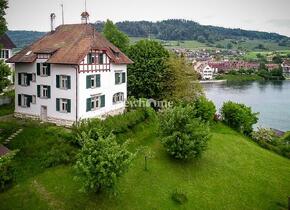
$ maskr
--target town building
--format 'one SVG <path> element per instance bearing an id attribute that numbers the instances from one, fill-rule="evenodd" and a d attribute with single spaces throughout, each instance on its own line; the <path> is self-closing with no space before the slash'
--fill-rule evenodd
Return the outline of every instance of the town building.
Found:
<path id="1" fill-rule="evenodd" d="M 0 47 L 1 51 L 0 52 L 0 59 L 5 61 L 5 62 L 10 58 L 11 58 L 13 54 L 12 50 L 16 47 L 12 40 L 11 40 L 7 34 L 3 34 L 5 35 L 0 36 Z M 12 72 L 10 76 L 8 78 L 11 82 L 11 83 L 15 82 L 13 80 L 14 64 L 12 63 L 7 63 L 10 68 L 11 68 Z"/>
<path id="2" fill-rule="evenodd" d="M 207 64 L 206 62 L 201 62 L 203 63 L 198 63 L 195 67 L 196 71 L 200 74 L 202 80 L 212 80 L 214 76 L 215 73 L 218 73 L 214 71 L 216 70 L 214 69 Z"/>
<path id="3" fill-rule="evenodd" d="M 128 57 L 96 31 L 93 25 L 89 24 L 84 19 L 88 14 L 82 13 L 82 24 L 77 24 L 61 25 L 47 34 L 9 59 L 8 62 L 15 63 L 16 78 L 15 91 L 16 96 L 15 103 L 15 116 L 23 118 L 31 118 L 62 125 L 69 126 L 82 119 L 93 118 L 105 118 L 106 116 L 120 114 L 125 110 L 125 102 L 127 98 L 127 65 L 133 63 Z"/>
<path id="4" fill-rule="evenodd" d="M 289 60 L 285 60 L 282 64 L 283 73 L 285 77 L 290 78 L 290 61 Z"/>

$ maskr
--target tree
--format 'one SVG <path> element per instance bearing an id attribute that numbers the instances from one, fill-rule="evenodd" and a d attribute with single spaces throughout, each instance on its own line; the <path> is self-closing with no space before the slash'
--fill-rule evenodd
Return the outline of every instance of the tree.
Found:
<path id="1" fill-rule="evenodd" d="M 97 140 L 86 138 L 83 141 L 83 147 L 78 155 L 75 167 L 80 175 L 76 178 L 80 180 L 83 184 L 82 190 L 88 191 L 99 192 L 103 190 L 109 190 L 114 188 L 116 184 L 118 177 L 125 173 L 129 166 L 132 160 L 134 155 L 127 150 L 127 144 L 118 144 L 114 135 L 110 135 L 105 138 L 99 136 Z"/>
<path id="2" fill-rule="evenodd" d="M 169 56 L 169 52 L 159 43 L 155 41 L 147 40 L 142 40 L 133 45 L 130 47 L 127 54 L 134 62 L 134 64 L 128 66 L 128 85 L 129 95 L 138 98 L 146 98 L 163 99 L 167 94 L 169 90 L 168 89 L 167 81 L 169 80 L 169 73 L 168 69 L 167 60 Z"/>
<path id="3" fill-rule="evenodd" d="M 5 19 L 6 12 L 5 11 L 8 7 L 8 1 L 6 0 L 0 0 L 0 35 L 3 35 L 7 30 L 7 23 Z"/>
<path id="4" fill-rule="evenodd" d="M 0 191 L 4 190 L 5 188 L 13 182 L 15 169 L 14 168 L 13 161 L 14 157 L 18 151 L 16 149 L 15 151 L 11 151 L 7 154 L 1 157 L 0 158 Z"/>
<path id="5" fill-rule="evenodd" d="M 183 106 L 179 105 L 171 109 L 168 109 L 162 112 L 160 118 L 160 130 L 162 138 L 161 141 L 163 145 L 169 154 L 175 158 L 183 160 L 200 157 L 205 150 L 207 146 L 207 142 L 210 138 L 208 125 L 196 118 L 194 118 L 194 110 L 192 106 L 188 105 Z"/>
<path id="6" fill-rule="evenodd" d="M 245 134 L 248 135 L 253 131 L 253 125 L 257 123 L 258 121 L 258 117 L 256 116 L 260 113 L 253 113 L 251 107 L 247 107 L 246 105 L 242 104 L 236 103 L 229 101 L 230 102 L 225 102 L 222 107 L 221 112 L 223 119 L 226 124 L 240 132 Z"/>
<path id="7" fill-rule="evenodd" d="M 4 91 L 2 90 L 7 87 L 10 83 L 10 80 L 8 78 L 9 75 L 11 75 L 11 70 L 9 66 L 2 60 L 0 62 L 0 93 Z"/>
<path id="8" fill-rule="evenodd" d="M 167 74 L 168 79 L 166 80 L 167 92 L 167 99 L 173 100 L 176 101 L 181 100 L 185 101 L 190 102 L 197 99 L 200 95 L 204 95 L 203 94 L 202 88 L 198 82 L 193 81 L 197 81 L 198 77 L 197 72 L 193 70 L 193 67 L 189 65 L 186 61 L 184 57 L 179 57 L 173 54 L 171 54 L 167 62 L 168 70 L 168 76 Z"/>
<path id="9" fill-rule="evenodd" d="M 196 117 L 200 117 L 202 121 L 207 122 L 209 122 L 213 120 L 216 112 L 216 110 L 215 106 L 213 102 L 208 100 L 206 97 L 202 96 L 203 97 L 199 97 L 194 103 L 195 108 L 196 112 Z"/>
<path id="10" fill-rule="evenodd" d="M 104 26 L 103 33 L 106 38 L 113 44 L 119 48 L 122 52 L 126 52 L 129 46 L 130 41 L 128 36 L 119 30 L 115 24 L 110 20 L 107 20 L 107 21 Z"/>

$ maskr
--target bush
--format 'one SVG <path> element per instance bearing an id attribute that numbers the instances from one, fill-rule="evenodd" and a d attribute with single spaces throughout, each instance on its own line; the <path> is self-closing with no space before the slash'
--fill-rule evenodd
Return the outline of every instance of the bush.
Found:
<path id="1" fill-rule="evenodd" d="M 274 131 L 271 129 L 262 128 L 258 128 L 258 131 L 254 131 L 252 134 L 252 138 L 257 142 L 260 142 L 273 143 L 273 142 L 277 137 Z"/>
<path id="2" fill-rule="evenodd" d="M 14 179 L 14 173 L 15 171 L 13 163 L 14 156 L 16 155 L 17 151 L 10 151 L 9 153 L 1 157 L 0 158 L 0 191 L 2 191 L 8 187 L 10 185 L 11 185 Z"/>
<path id="3" fill-rule="evenodd" d="M 236 103 L 230 101 L 224 103 L 222 108 L 221 111 L 222 116 L 225 123 L 236 130 L 244 134 L 249 135 L 253 130 L 253 125 L 257 123 L 258 121 L 258 116 L 257 118 L 258 113 L 253 113 L 250 107 L 245 106 L 247 105 Z"/>
<path id="4" fill-rule="evenodd" d="M 88 138 L 84 139 L 84 143 L 80 153 L 79 153 L 77 157 L 77 161 L 75 167 L 80 176 L 77 177 L 83 184 L 82 190 L 88 191 L 99 192 L 103 190 L 109 190 L 113 189 L 117 181 L 117 178 L 121 176 L 127 169 L 132 160 L 134 155 L 127 150 L 127 144 L 120 145 L 118 144 L 114 135 L 110 135 L 106 138 L 101 138 L 101 137 L 97 140 Z"/>
<path id="5" fill-rule="evenodd" d="M 99 134 L 102 138 L 107 137 L 111 133 L 115 134 L 119 134 L 124 133 L 128 131 L 138 124 L 150 118 L 150 119 L 155 117 L 155 111 L 150 108 L 138 108 L 128 112 L 121 115 L 111 116 L 105 120 L 95 119 L 91 119 L 83 120 L 74 125 L 72 129 L 72 135 L 73 137 L 71 141 L 76 144 L 82 145 L 81 140 L 83 135 L 89 135 L 90 138 L 95 139 L 99 139 L 95 136 Z"/>
<path id="6" fill-rule="evenodd" d="M 160 117 L 160 127 L 162 138 L 161 142 L 166 149 L 174 158 L 179 159 L 184 159 L 197 158 L 201 156 L 202 152 L 206 149 L 207 143 L 209 139 L 209 129 L 208 125 L 196 118 L 194 118 L 195 113 L 192 106 L 187 105 L 186 107 L 178 106 L 171 109 L 168 109 L 163 112 Z"/>
<path id="7" fill-rule="evenodd" d="M 202 96 L 196 100 L 194 104 L 195 106 L 196 113 L 196 117 L 200 117 L 202 121 L 209 122 L 213 120 L 215 116 L 216 110 L 215 106 L 213 102 L 208 100 L 206 97 Z"/>

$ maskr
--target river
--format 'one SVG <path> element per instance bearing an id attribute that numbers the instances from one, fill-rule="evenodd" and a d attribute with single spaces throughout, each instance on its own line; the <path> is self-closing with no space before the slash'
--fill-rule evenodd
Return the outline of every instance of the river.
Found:
<path id="1" fill-rule="evenodd" d="M 286 81 L 256 82 L 239 82 L 217 83 L 212 83 L 202 84 L 205 90 L 206 96 L 215 103 L 218 110 L 222 107 L 223 102 L 228 101 L 232 101 L 246 104 L 247 106 L 251 106 L 254 112 L 259 112 L 259 121 L 255 127 L 261 126 L 262 127 L 273 128 L 278 129 L 284 131 L 290 131 L 290 81 L 288 80 Z"/>

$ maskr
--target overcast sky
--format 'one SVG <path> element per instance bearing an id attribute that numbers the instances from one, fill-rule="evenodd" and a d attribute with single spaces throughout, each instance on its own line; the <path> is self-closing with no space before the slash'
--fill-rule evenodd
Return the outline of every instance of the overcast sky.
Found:
<path id="1" fill-rule="evenodd" d="M 281 33 L 290 37 L 290 0 L 173 0 L 87 0 L 87 9 L 90 14 L 90 22 L 94 22 L 98 20 L 103 20 L 110 19 L 114 21 L 133 20 L 144 20 L 155 21 L 176 18 L 180 18 L 197 21 L 202 24 L 228 27 L 233 28 L 239 28 Z M 80 15 L 84 8 L 84 0 L 9 0 L 9 6 L 6 17 L 8 24 L 9 30 L 29 30 L 46 31 L 50 30 L 49 14 L 53 12 L 57 14 L 57 25 L 61 24 L 61 9 L 60 4 L 64 3 L 64 13 L 65 23 L 80 23 Z"/>

